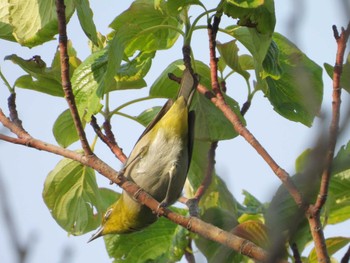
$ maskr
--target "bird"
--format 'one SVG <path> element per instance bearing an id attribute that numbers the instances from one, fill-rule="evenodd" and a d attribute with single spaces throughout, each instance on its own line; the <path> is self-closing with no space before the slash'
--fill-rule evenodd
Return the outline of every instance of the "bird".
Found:
<path id="1" fill-rule="evenodd" d="M 152 121 L 146 128 L 136 143 L 127 160 L 125 165 L 121 171 L 127 179 L 135 183 L 159 202 L 161 207 L 166 207 L 176 202 L 180 196 L 187 176 L 191 160 L 194 137 L 194 126 L 195 112 L 189 110 L 197 81 L 189 68 L 185 68 L 181 81 L 181 85 L 176 100 L 169 99 L 164 105 L 160 111 Z M 101 226 L 88 242 L 105 235 L 110 234 L 126 234 L 141 230 L 157 221 L 158 217 L 156 213 L 146 206 L 140 203 L 132 196 L 124 190 L 119 199 L 108 208 L 103 217 Z"/>

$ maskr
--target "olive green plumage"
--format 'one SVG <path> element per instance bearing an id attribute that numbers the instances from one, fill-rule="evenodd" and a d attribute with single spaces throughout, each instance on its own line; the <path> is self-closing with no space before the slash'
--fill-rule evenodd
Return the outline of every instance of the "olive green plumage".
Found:
<path id="1" fill-rule="evenodd" d="M 145 130 L 137 142 L 128 159 L 123 170 L 124 174 L 129 180 L 133 181 L 164 206 L 174 204 L 181 194 L 187 175 L 190 163 L 193 143 L 193 135 L 194 113 L 189 111 L 189 107 L 195 86 L 195 81 L 187 68 L 182 77 L 181 87 L 176 100 L 168 100 L 159 113 Z M 120 198 L 108 208 L 104 216 L 101 228 L 95 233 L 89 241 L 101 236 L 108 234 L 121 234 L 128 233 L 140 230 L 148 226 L 157 220 L 157 215 L 144 205 L 141 204 L 132 197 L 127 192 L 123 191 Z"/>

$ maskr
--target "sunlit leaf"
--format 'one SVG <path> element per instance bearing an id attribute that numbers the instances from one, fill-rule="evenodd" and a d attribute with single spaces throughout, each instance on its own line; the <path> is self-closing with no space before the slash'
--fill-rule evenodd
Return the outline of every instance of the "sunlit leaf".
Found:
<path id="1" fill-rule="evenodd" d="M 9 10 L 10 23 L 13 29 L 13 35 L 16 39 L 17 42 L 24 46 L 33 47 L 53 39 L 53 38 L 58 32 L 58 25 L 56 8 L 55 4 L 55 0 L 7 0 L 10 5 Z M 74 5 L 72 0 L 68 1 L 65 1 L 67 23 L 74 12 Z"/>
<path id="2" fill-rule="evenodd" d="M 101 222 L 101 218 L 94 214 L 101 209 L 100 195 L 97 186 L 94 170 L 83 165 L 75 161 L 68 159 L 62 159 L 48 175 L 45 181 L 43 193 L 44 200 L 53 217 L 60 226 L 69 233 L 75 235 L 80 235 L 95 229 Z"/>
<path id="3" fill-rule="evenodd" d="M 307 126 L 311 126 L 314 118 L 319 112 L 322 100 L 323 94 L 322 69 L 314 62 L 303 53 L 292 43 L 280 34 L 275 33 L 273 39 L 279 50 L 279 63 L 281 71 L 281 76 L 277 79 L 267 76 L 266 81 L 268 85 L 268 90 L 264 90 L 265 94 L 273 106 L 275 111 L 289 120 L 300 122 Z"/>
<path id="4" fill-rule="evenodd" d="M 66 111 L 62 112 L 56 120 L 53 127 L 53 133 L 55 138 L 59 145 L 65 148 L 77 141 L 78 141 L 79 137 L 75 128 L 75 126 L 70 110 L 64 110 Z M 85 126 L 85 122 L 83 125 Z"/>
<path id="5" fill-rule="evenodd" d="M 77 14 L 79 19 L 80 24 L 83 30 L 86 35 L 94 44 L 94 45 L 98 46 L 98 39 L 97 34 L 96 27 L 93 21 L 93 13 L 90 7 L 89 1 L 87 0 L 74 0 L 74 4 L 77 10 Z"/>
<path id="6" fill-rule="evenodd" d="M 147 52 L 153 52 L 157 50 L 166 49 L 170 48 L 174 44 L 180 33 L 176 30 L 181 30 L 182 24 L 178 17 L 169 13 L 165 3 L 163 2 L 156 9 L 153 2 L 148 0 L 138 0 L 133 2 L 129 8 L 121 14 L 115 18 L 110 27 L 114 29 L 117 35 L 121 29 L 125 37 L 126 33 L 129 40 L 126 42 L 125 53 L 128 57 L 132 56 L 137 50 Z"/>
<path id="7" fill-rule="evenodd" d="M 350 242 L 350 238 L 342 237 L 334 237 L 326 239 L 326 244 L 328 255 L 331 256 L 345 246 Z M 316 252 L 315 248 L 313 248 L 310 253 L 308 259 L 309 259 L 309 263 L 315 263 L 319 262 L 317 258 Z"/>
<path id="8" fill-rule="evenodd" d="M 187 242 L 186 238 L 187 232 L 185 229 L 164 218 L 160 218 L 158 221 L 142 231 L 140 231 L 125 235 L 110 235 L 105 237 L 106 247 L 110 257 L 113 258 L 114 262 L 136 263 L 149 262 L 174 262 L 180 260 L 184 252 Z M 176 209 L 176 212 L 184 214 L 185 210 Z"/>

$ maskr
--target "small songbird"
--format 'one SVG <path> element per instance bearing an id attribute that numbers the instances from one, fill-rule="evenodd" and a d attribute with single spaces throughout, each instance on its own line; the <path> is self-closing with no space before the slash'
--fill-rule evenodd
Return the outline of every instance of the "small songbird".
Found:
<path id="1" fill-rule="evenodd" d="M 196 81 L 190 71 L 186 68 L 183 75 L 179 92 L 176 100 L 169 99 L 152 122 L 146 128 L 135 145 L 122 171 L 127 178 L 134 182 L 159 202 L 164 207 L 175 203 L 181 194 L 187 175 L 190 164 L 193 144 L 194 116 L 194 111 L 189 111 L 189 107 L 196 85 Z M 120 198 L 108 208 L 103 218 L 102 225 L 96 233 L 90 238 L 89 242 L 101 236 L 108 234 L 120 234 L 129 233 L 143 229 L 156 221 L 158 217 L 153 211 L 146 206 L 141 204 L 126 192 L 123 191 Z"/>

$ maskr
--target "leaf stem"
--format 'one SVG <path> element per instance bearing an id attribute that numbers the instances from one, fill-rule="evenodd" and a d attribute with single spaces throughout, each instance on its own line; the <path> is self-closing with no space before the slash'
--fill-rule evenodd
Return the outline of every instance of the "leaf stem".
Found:
<path id="1" fill-rule="evenodd" d="M 1 78 L 4 82 L 10 93 L 14 93 L 14 87 L 11 87 L 11 86 L 3 74 L 0 68 L 0 76 Z"/>
<path id="2" fill-rule="evenodd" d="M 142 102 L 140 101 L 145 101 L 153 99 L 163 99 L 160 97 L 155 97 L 147 96 L 149 97 L 144 97 L 133 100 L 132 100 L 121 105 L 116 108 L 109 113 L 109 116 L 111 116 L 115 114 L 117 114 L 121 115 L 119 111 L 124 108 L 135 103 Z"/>

